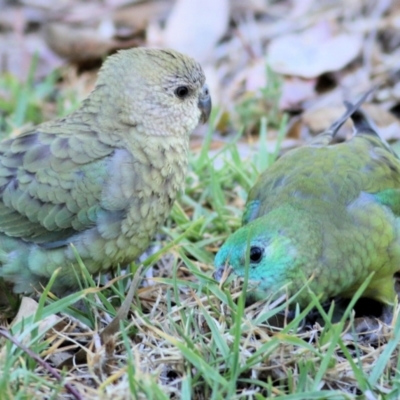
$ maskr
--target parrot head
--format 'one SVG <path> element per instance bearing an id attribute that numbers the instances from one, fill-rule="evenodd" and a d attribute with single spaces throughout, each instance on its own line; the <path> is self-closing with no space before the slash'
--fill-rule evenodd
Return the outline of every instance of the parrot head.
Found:
<path id="1" fill-rule="evenodd" d="M 95 92 L 101 92 L 101 100 L 113 107 L 100 106 L 102 113 L 111 112 L 113 120 L 118 119 L 125 125 L 135 127 L 137 132 L 150 136 L 186 136 L 196 127 L 199 122 L 206 122 L 211 112 L 211 97 L 205 81 L 205 76 L 200 64 L 193 59 L 173 50 L 167 50 L 143 48 L 134 48 L 121 51 L 107 58 L 100 71 Z"/>
<path id="2" fill-rule="evenodd" d="M 249 283 L 254 287 L 251 293 L 252 297 L 259 298 L 265 298 L 266 295 L 272 295 L 285 288 L 291 281 L 296 262 L 297 251 L 290 236 L 290 232 L 285 232 L 285 229 L 265 229 L 269 222 L 264 220 L 269 217 L 267 216 L 256 219 L 244 226 L 231 235 L 217 253 L 215 259 L 215 266 L 217 270 L 214 275 L 216 280 L 220 280 L 226 267 L 230 267 L 233 273 L 240 277 L 244 277 L 248 274 Z"/>

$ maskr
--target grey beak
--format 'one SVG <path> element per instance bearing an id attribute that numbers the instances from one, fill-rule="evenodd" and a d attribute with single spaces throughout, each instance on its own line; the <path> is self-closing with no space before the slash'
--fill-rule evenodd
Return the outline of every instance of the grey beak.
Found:
<path id="1" fill-rule="evenodd" d="M 226 266 L 221 266 L 223 267 L 220 267 L 213 273 L 213 277 L 216 281 L 220 282 L 223 276 L 224 272 L 227 268 Z"/>
<path id="2" fill-rule="evenodd" d="M 212 103 L 210 94 L 208 88 L 209 87 L 205 84 L 202 88 L 201 93 L 199 97 L 198 104 L 198 106 L 201 112 L 201 122 L 204 123 L 208 121 L 211 111 L 212 107 Z"/>

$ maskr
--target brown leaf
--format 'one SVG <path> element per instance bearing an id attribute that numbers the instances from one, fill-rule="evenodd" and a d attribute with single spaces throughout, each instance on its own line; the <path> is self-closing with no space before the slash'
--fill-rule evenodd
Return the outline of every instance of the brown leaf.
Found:
<path id="1" fill-rule="evenodd" d="M 50 48 L 58 54 L 72 61 L 79 62 L 101 58 L 105 55 L 114 50 L 122 48 L 129 48 L 139 44 L 138 40 L 118 40 L 114 38 L 116 31 L 114 23 L 109 19 L 105 19 L 97 27 L 76 26 L 71 24 L 56 22 L 46 24 L 44 31 L 45 39 Z"/>
<path id="2" fill-rule="evenodd" d="M 117 28 L 123 26 L 131 28 L 133 34 L 135 34 L 146 29 L 150 21 L 158 20 L 163 16 L 167 14 L 171 7 L 171 2 L 163 0 L 164 1 L 149 1 L 129 4 L 123 7 L 116 9 L 113 15 L 113 20 Z"/>
<path id="3" fill-rule="evenodd" d="M 211 52 L 218 41 L 225 33 L 228 27 L 230 6 L 228 0 L 177 0 L 173 9 L 166 22 L 165 28 L 162 34 L 162 45 L 173 48 L 186 54 L 190 55 L 200 62 L 204 62 L 210 56 Z"/>
<path id="4" fill-rule="evenodd" d="M 351 62 L 360 53 L 362 46 L 362 36 L 357 34 L 342 33 L 335 36 L 334 37 L 328 24 L 324 22 L 321 22 L 316 25 L 301 33 L 291 34 L 277 37 L 271 41 L 268 51 L 268 59 L 272 69 L 282 74 L 298 76 L 305 78 L 314 78 L 326 72 L 337 71 L 341 69 Z"/>
<path id="5" fill-rule="evenodd" d="M 286 77 L 283 82 L 282 91 L 279 104 L 279 108 L 282 110 L 292 109 L 299 105 L 302 102 L 311 98 L 315 96 L 315 91 L 316 79 L 304 79 L 296 77 Z"/>
<path id="6" fill-rule="evenodd" d="M 301 122 L 306 129 L 313 135 L 321 133 L 327 129 L 344 113 L 345 109 L 344 105 L 333 106 L 320 108 L 316 109 L 312 109 L 305 111 L 301 117 Z M 347 132 L 346 135 L 351 133 L 352 129 L 352 125 L 349 119 L 344 125 L 343 129 Z"/>
<path id="7" fill-rule="evenodd" d="M 27 297 L 23 297 L 20 306 L 19 310 L 12 323 L 11 326 L 15 326 L 22 321 L 27 318 L 35 314 L 38 308 L 38 303 L 31 298 Z M 61 321 L 61 318 L 56 315 L 50 315 L 42 320 L 39 325 L 38 329 L 38 333 L 40 334 L 47 331 L 52 328 L 56 324 Z M 30 338 L 30 335 L 25 335 L 22 342 L 29 342 Z"/>
<path id="8" fill-rule="evenodd" d="M 345 340 L 361 342 L 371 344 L 386 343 L 390 335 L 390 332 L 387 325 L 378 318 L 366 317 L 358 317 L 360 318 L 355 318 L 353 322 L 354 326 L 351 328 L 347 327 L 348 331 L 343 335 L 343 339 Z"/>

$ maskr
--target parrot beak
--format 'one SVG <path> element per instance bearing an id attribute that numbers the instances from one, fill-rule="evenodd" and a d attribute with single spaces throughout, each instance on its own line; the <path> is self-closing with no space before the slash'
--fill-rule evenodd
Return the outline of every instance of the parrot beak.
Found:
<path id="1" fill-rule="evenodd" d="M 219 282 L 224 281 L 228 278 L 231 272 L 231 268 L 224 265 L 224 266 L 219 267 L 214 273 L 213 276 L 214 279 Z"/>
<path id="2" fill-rule="evenodd" d="M 203 123 L 207 122 L 209 118 L 211 112 L 212 104 L 211 98 L 208 87 L 206 84 L 202 87 L 201 93 L 199 97 L 198 104 L 198 106 L 201 112 L 201 116 L 200 121 Z"/>

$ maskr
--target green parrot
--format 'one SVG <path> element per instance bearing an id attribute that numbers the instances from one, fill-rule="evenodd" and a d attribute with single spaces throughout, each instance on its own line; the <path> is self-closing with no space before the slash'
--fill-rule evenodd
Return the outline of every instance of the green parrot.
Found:
<path id="1" fill-rule="evenodd" d="M 61 268 L 52 290 L 61 293 L 79 288 L 77 261 L 71 244 L 75 247 L 90 273 L 95 274 L 135 260 L 147 247 L 152 237 L 166 220 L 178 192 L 183 189 L 188 161 L 189 135 L 199 122 L 208 120 L 211 109 L 211 101 L 202 67 L 191 58 L 172 50 L 135 48 L 118 52 L 107 59 L 101 68 L 94 90 L 76 111 L 66 117 L 42 124 L 18 136 L 0 143 L 0 278 L 12 286 L 15 293 L 28 293 L 47 283 L 54 270 Z"/>
<path id="2" fill-rule="evenodd" d="M 262 173 L 249 194 L 243 217 L 243 226 L 231 235 L 215 256 L 216 279 L 220 279 L 226 266 L 239 276 L 244 277 L 247 269 L 249 282 L 254 285 L 252 297 L 258 299 L 285 293 L 293 295 L 302 289 L 307 281 L 311 290 L 321 297 L 321 301 L 336 297 L 351 298 L 369 275 L 375 273 L 363 295 L 387 305 L 392 305 L 396 297 L 393 275 L 400 270 L 400 160 L 386 143 L 378 135 L 372 124 L 359 108 L 369 93 L 354 105 L 346 103 L 347 112 L 325 132 L 316 137 L 309 145 L 288 152 Z M 355 135 L 345 143 L 329 145 L 339 128 L 350 116 L 354 122 Z M 302 290 L 295 299 L 303 309 L 310 301 L 308 290 Z"/>

